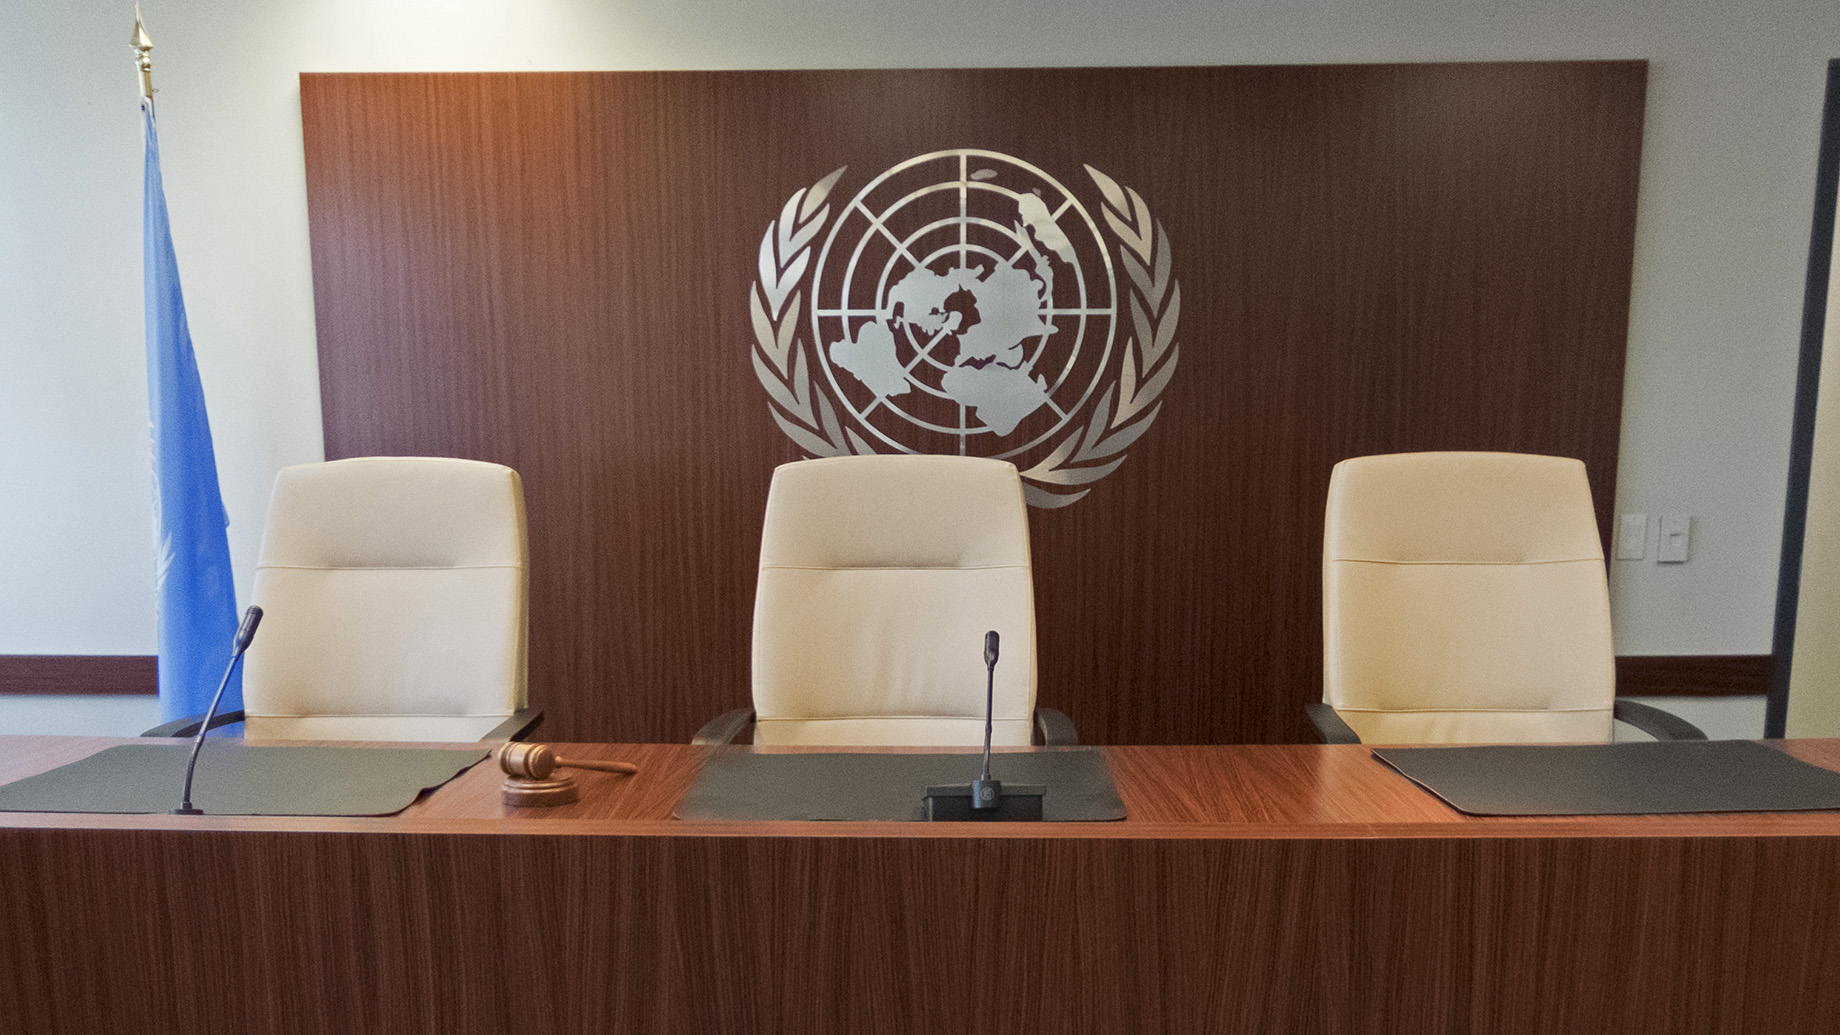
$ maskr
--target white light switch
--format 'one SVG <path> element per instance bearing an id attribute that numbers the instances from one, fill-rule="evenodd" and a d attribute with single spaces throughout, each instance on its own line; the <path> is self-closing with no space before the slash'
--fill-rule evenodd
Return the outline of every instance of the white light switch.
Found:
<path id="1" fill-rule="evenodd" d="M 1621 516 L 1614 557 L 1619 560 L 1642 560 L 1646 555 L 1648 522 L 1646 514 L 1626 514 Z"/>
<path id="2" fill-rule="evenodd" d="M 1689 548 L 1691 517 L 1685 514 L 1667 514 L 1660 517 L 1660 531 L 1657 560 L 1663 563 L 1678 563 L 1687 561 Z"/>

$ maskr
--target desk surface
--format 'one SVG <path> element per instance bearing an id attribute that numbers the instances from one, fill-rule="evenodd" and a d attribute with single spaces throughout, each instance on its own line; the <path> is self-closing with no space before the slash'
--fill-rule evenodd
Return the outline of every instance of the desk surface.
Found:
<path id="1" fill-rule="evenodd" d="M 582 803 L 548 810 L 509 810 L 498 801 L 499 773 L 482 764 L 394 818 L 344 819 L 0 814 L 0 921 L 12 940 L 0 957 L 0 1032 L 684 1032 L 1395 1032 L 1422 1035 L 1832 1034 L 1840 1002 L 1840 813 L 1535 819 L 1463 817 L 1352 746 L 1117 747 L 1106 751 L 1131 819 L 1098 824 L 688 823 L 669 818 L 707 749 L 668 745 L 567 745 L 563 755 L 637 762 L 637 778 L 582 771 Z M 0 738 L 0 779 L 31 775 L 117 741 L 73 738 Z M 1781 745 L 1808 761 L 1840 769 L 1840 740 Z"/>
<path id="2" fill-rule="evenodd" d="M 1130 818 L 1119 824 L 928 824 L 881 822 L 684 822 L 671 815 L 709 751 L 761 749 L 650 745 L 554 744 L 561 757 L 634 762 L 641 768 L 634 777 L 573 770 L 583 795 L 577 804 L 547 808 L 511 808 L 499 801 L 501 774 L 489 759 L 396 816 L 383 818 L 213 817 L 0 813 L 0 828 L 163 829 L 676 836 L 991 837 L 1068 838 L 1364 838 L 1743 837 L 1840 835 L 1840 812 L 1618 817 L 1472 817 L 1456 812 L 1372 757 L 1363 745 L 1122 746 L 1104 749 Z M 0 736 L 0 784 L 45 771 L 125 740 L 111 738 Z M 1840 740 L 1770 741 L 1773 746 L 1817 765 L 1840 771 Z"/>

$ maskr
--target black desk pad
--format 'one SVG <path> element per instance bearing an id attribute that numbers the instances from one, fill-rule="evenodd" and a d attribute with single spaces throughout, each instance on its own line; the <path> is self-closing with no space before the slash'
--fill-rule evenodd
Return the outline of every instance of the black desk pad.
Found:
<path id="1" fill-rule="evenodd" d="M 207 738 L 200 753 L 192 790 L 193 805 L 209 815 L 379 816 L 402 811 L 426 790 L 440 786 L 489 755 L 486 749 L 351 747 L 304 745 L 251 745 L 234 738 Z M 151 814 L 169 812 L 180 805 L 190 744 L 153 743 L 116 746 L 41 774 L 0 786 L 0 811 Z"/>
<path id="2" fill-rule="evenodd" d="M 755 753 L 742 750 L 717 750 L 706 760 L 698 779 L 675 810 L 680 820 L 773 820 L 920 821 L 925 819 L 924 797 L 929 786 L 967 783 L 981 773 L 980 753 Z M 1008 783 L 1044 785 L 1043 816 L 1044 821 L 1100 821 L 1124 819 L 1125 811 L 1102 753 L 1094 749 L 1055 749 L 1043 751 L 995 753 L 992 757 L 992 778 Z"/>
<path id="3" fill-rule="evenodd" d="M 1373 749 L 1372 755 L 1462 813 L 1484 816 L 1634 815 L 1748 811 L 1799 811 L 1840 809 L 1840 773 L 1814 766 L 1765 745 L 1748 741 L 1682 741 L 1578 745 L 1482 746 Z"/>

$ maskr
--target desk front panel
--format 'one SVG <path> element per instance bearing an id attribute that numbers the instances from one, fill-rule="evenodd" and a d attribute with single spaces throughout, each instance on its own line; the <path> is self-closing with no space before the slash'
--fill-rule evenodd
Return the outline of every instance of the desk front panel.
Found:
<path id="1" fill-rule="evenodd" d="M 689 747 L 583 745 L 570 751 L 641 762 L 637 779 L 584 773 L 581 805 L 515 816 L 492 800 L 497 776 L 480 767 L 400 816 L 379 821 L 6 816 L 0 820 L 0 918 L 16 939 L 0 971 L 0 1031 L 502 1031 L 723 1032 L 975 1031 L 1828 1032 L 1840 1010 L 1840 818 L 1833 815 L 1495 821 L 1460 818 L 1355 750 L 1322 747 L 1111 749 L 1131 821 L 1104 825 L 936 829 L 904 824 L 680 824 L 666 818 L 700 757 Z M 9 741 L 0 776 L 35 767 L 93 744 Z M 1796 751 L 1831 763 L 1840 744 L 1795 745 Z"/>

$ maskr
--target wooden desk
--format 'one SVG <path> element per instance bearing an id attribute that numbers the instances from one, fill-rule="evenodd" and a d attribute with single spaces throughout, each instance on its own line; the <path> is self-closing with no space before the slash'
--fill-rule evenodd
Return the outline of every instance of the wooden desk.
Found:
<path id="1" fill-rule="evenodd" d="M 395 818 L 364 820 L 0 814 L 0 1032 L 992 1032 L 1829 1033 L 1840 1029 L 1840 814 L 1486 820 L 1458 816 L 1354 748 L 1311 746 L 1123 747 L 1108 751 L 1131 820 L 1109 825 L 678 823 L 669 817 L 705 750 L 672 745 L 579 745 L 565 754 L 638 762 L 637 778 L 581 772 L 584 802 L 558 809 L 513 811 L 496 802 L 497 773 L 482 765 Z M 44 770 L 117 741 L 76 738 L 0 738 L 0 781 Z M 1787 743 L 1793 754 L 1840 769 L 1840 740 Z"/>

